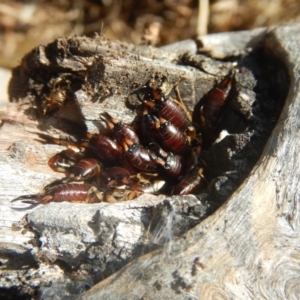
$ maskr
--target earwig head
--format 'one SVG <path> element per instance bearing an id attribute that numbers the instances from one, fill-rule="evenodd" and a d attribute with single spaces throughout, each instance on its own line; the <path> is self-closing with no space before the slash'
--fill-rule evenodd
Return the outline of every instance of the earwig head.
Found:
<path id="1" fill-rule="evenodd" d="M 145 103 L 143 102 L 147 101 L 155 102 L 163 100 L 164 96 L 163 97 L 164 93 L 159 89 L 156 89 L 149 86 L 145 86 L 141 88 L 141 89 L 137 91 L 137 97 L 139 101 Z"/>
<path id="2" fill-rule="evenodd" d="M 127 140 L 127 143 L 126 141 L 126 139 L 123 144 L 124 150 L 128 152 L 129 154 L 133 154 L 137 151 L 138 147 L 138 144 L 132 144 L 130 140 Z"/>
<path id="3" fill-rule="evenodd" d="M 160 90 L 155 89 L 151 89 L 151 95 L 152 99 L 156 101 L 160 101 L 162 97 L 162 94 L 158 91 Z"/>
<path id="4" fill-rule="evenodd" d="M 149 128 L 153 128 L 157 127 L 155 125 L 154 116 L 149 114 L 145 114 L 144 116 L 143 114 L 143 121 L 145 125 Z"/>
<path id="5" fill-rule="evenodd" d="M 155 103 L 153 101 L 149 100 L 144 100 L 143 102 L 146 107 L 150 109 L 154 107 L 155 105 Z"/>

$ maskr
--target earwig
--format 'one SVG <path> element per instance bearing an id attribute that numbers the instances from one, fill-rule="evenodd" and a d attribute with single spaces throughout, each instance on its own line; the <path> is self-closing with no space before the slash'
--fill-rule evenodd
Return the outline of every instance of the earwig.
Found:
<path id="1" fill-rule="evenodd" d="M 26 203 L 34 205 L 41 204 L 45 204 L 49 202 L 60 202 L 64 201 L 75 202 L 85 202 L 92 203 L 101 201 L 101 197 L 99 197 L 99 193 L 97 193 L 93 187 L 89 184 L 83 183 L 63 183 L 65 184 L 60 184 L 46 188 L 44 193 L 40 194 L 24 195 L 12 200 L 12 202 L 20 201 Z"/>
<path id="2" fill-rule="evenodd" d="M 66 101 L 67 101 L 67 89 L 65 88 L 55 88 L 54 90 L 50 91 L 50 93 L 46 96 L 43 98 L 42 107 L 44 116 L 50 112 L 53 112 L 64 106 Z"/>
<path id="3" fill-rule="evenodd" d="M 49 159 L 48 164 L 54 171 L 66 173 L 66 177 L 55 181 L 44 187 L 44 193 L 20 196 L 12 201 L 34 205 L 62 201 L 91 203 L 105 201 L 113 203 L 119 201 L 131 200 L 145 193 L 158 194 L 162 190 L 167 193 L 171 192 L 174 195 L 185 195 L 195 193 L 205 185 L 206 181 L 203 175 L 205 163 L 201 158 L 202 138 L 205 143 L 213 136 L 217 126 L 221 119 L 221 114 L 228 103 L 229 95 L 233 81 L 234 70 L 207 94 L 207 100 L 200 109 L 200 124 L 194 126 L 180 96 L 181 104 L 173 101 L 166 96 L 171 89 L 160 89 L 146 88 L 143 99 L 138 95 L 139 100 L 143 103 L 143 115 L 135 119 L 135 123 L 130 125 L 117 120 L 106 112 L 100 114 L 100 118 L 105 124 L 108 133 L 91 134 L 87 133 L 84 139 L 78 142 L 71 142 L 53 138 L 52 142 L 63 145 L 68 148 Z M 52 80 L 50 93 L 43 101 L 42 106 L 44 114 L 54 111 L 64 105 L 67 100 L 71 82 L 63 76 L 56 81 Z M 174 183 L 178 184 L 172 188 Z"/>
<path id="4" fill-rule="evenodd" d="M 162 149 L 159 145 L 155 143 L 152 143 L 148 146 L 163 160 L 157 160 L 161 165 L 167 174 L 168 174 L 174 177 L 181 175 L 182 173 L 185 169 L 185 165 L 183 157 L 179 155 L 177 155 L 171 152 L 167 152 Z"/>
<path id="5" fill-rule="evenodd" d="M 83 153 L 80 152 L 79 149 L 76 152 L 73 148 L 69 148 L 65 150 L 64 150 L 50 158 L 48 162 L 49 167 L 53 170 L 57 172 L 62 172 L 64 173 L 70 171 L 70 170 L 76 163 L 79 160 L 83 157 Z"/>
<path id="6" fill-rule="evenodd" d="M 173 195 L 186 195 L 191 194 L 196 192 L 203 186 L 205 182 L 203 174 L 203 168 L 194 168 L 194 169 L 187 173 L 176 186 L 173 191 Z"/>
<path id="7" fill-rule="evenodd" d="M 70 86 L 71 82 L 67 79 L 66 78 L 66 74 L 62 74 L 59 78 L 53 78 L 51 79 L 49 84 L 51 89 L 48 95 L 45 95 L 42 100 L 42 106 L 43 114 L 46 115 L 50 113 L 55 112 L 59 109 L 64 106 L 68 99 L 68 91 L 70 90 Z"/>
<path id="8" fill-rule="evenodd" d="M 148 100 L 141 100 L 150 110 L 150 114 L 154 113 L 158 115 L 168 121 L 179 129 L 183 132 L 189 128 L 190 131 L 194 130 L 194 127 L 187 115 L 186 111 L 179 105 L 176 102 L 172 101 L 165 96 L 161 95 L 157 90 L 152 89 Z"/>
<path id="9" fill-rule="evenodd" d="M 200 110 L 201 120 L 201 126 L 205 131 L 205 127 L 212 128 L 216 126 L 220 120 L 220 116 L 229 99 L 229 94 L 231 90 L 233 82 L 233 76 L 234 72 L 232 70 L 232 74 L 227 75 L 220 83 L 209 92 L 208 97 L 205 103 Z"/>
<path id="10" fill-rule="evenodd" d="M 93 135 L 87 147 L 98 157 L 103 161 L 113 162 L 117 160 L 121 155 L 122 153 L 122 149 L 114 140 L 109 137 L 105 135 L 100 134 L 97 134 Z"/>
<path id="11" fill-rule="evenodd" d="M 121 144 L 124 140 L 125 139 L 131 140 L 132 143 L 139 143 L 139 138 L 134 129 L 129 125 L 125 124 L 122 122 L 118 121 L 111 116 L 106 112 L 104 112 L 104 113 L 100 115 L 100 119 L 104 121 L 112 132 L 113 137 L 114 137 L 119 144 Z"/>
<path id="12" fill-rule="evenodd" d="M 103 168 L 102 164 L 96 159 L 90 158 L 83 158 L 77 163 L 72 168 L 71 175 L 74 176 L 73 180 L 86 180 L 96 176 L 100 174 L 100 173 Z"/>
<path id="13" fill-rule="evenodd" d="M 186 136 L 179 129 L 169 122 L 162 118 L 158 118 L 154 115 L 152 115 L 153 125 L 156 130 L 156 134 L 159 139 L 162 146 L 165 150 L 172 152 L 176 154 L 183 154 L 189 152 L 191 148 L 188 140 Z"/>
<path id="14" fill-rule="evenodd" d="M 147 172 L 153 172 L 157 171 L 159 164 L 157 161 L 157 156 L 152 150 L 144 148 L 142 145 L 129 143 L 128 144 L 128 140 L 126 145 L 126 143 L 123 144 L 124 152 L 125 150 L 124 155 L 132 165 L 139 170 Z"/>

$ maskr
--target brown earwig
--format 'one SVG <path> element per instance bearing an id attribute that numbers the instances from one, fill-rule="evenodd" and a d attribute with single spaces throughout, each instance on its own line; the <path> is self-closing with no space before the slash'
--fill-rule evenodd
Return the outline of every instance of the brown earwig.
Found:
<path id="1" fill-rule="evenodd" d="M 111 116 L 106 112 L 104 112 L 104 113 L 100 115 L 100 119 L 104 121 L 112 132 L 113 137 L 114 137 L 119 144 L 122 144 L 124 140 L 125 139 L 129 140 L 133 143 L 139 144 L 139 138 L 134 129 L 129 125 L 125 124 L 122 122 L 118 121 Z"/>
<path id="2" fill-rule="evenodd" d="M 203 168 L 201 167 L 199 168 L 195 168 L 187 173 L 180 181 L 176 186 L 173 191 L 173 195 L 185 195 L 192 194 L 196 192 L 204 185 L 205 181 L 203 174 Z"/>
<path id="3" fill-rule="evenodd" d="M 103 168 L 102 164 L 96 159 L 92 158 L 83 158 L 73 166 L 71 172 L 71 176 L 73 180 L 84 180 L 92 178 L 100 174 L 100 173 Z"/>
<path id="4" fill-rule="evenodd" d="M 69 183 L 60 184 L 52 186 L 48 186 L 42 194 L 23 195 L 11 201 L 12 202 L 20 201 L 24 203 L 33 204 L 31 205 L 45 204 L 49 202 L 60 202 L 64 201 L 75 202 L 86 202 L 88 203 L 101 202 L 101 197 L 100 192 L 97 192 L 90 184 L 73 182 Z"/>
<path id="5" fill-rule="evenodd" d="M 151 89 L 150 96 L 148 100 L 142 100 L 143 103 L 150 109 L 149 114 L 156 114 L 168 121 L 182 131 L 184 131 L 188 129 L 192 131 L 194 127 L 189 118 L 185 110 L 178 104 L 174 101 L 171 100 L 165 96 L 161 95 L 157 90 Z"/>
<path id="6" fill-rule="evenodd" d="M 103 161 L 106 161 L 113 162 L 117 160 L 123 152 L 121 147 L 114 140 L 109 137 L 105 135 L 100 134 L 96 134 L 91 137 L 91 138 L 88 144 L 88 149 L 92 150 L 93 153 Z"/>
<path id="7" fill-rule="evenodd" d="M 153 121 L 153 125 L 152 125 L 156 130 L 156 134 L 163 148 L 167 151 L 174 152 L 172 153 L 179 154 L 183 154 L 189 152 L 191 148 L 188 140 L 186 136 L 179 129 L 169 122 L 162 118 L 158 118 L 154 115 L 150 115 Z"/>
<path id="8" fill-rule="evenodd" d="M 46 115 L 50 113 L 55 112 L 62 107 L 63 107 L 68 99 L 68 93 L 70 89 L 70 85 L 71 83 L 68 79 L 67 80 L 63 74 L 59 78 L 55 79 L 54 78 L 50 80 L 50 83 L 51 89 L 49 93 L 43 97 L 42 102 L 42 106 L 43 114 Z"/>
<path id="9" fill-rule="evenodd" d="M 163 158 L 161 160 L 157 160 L 161 165 L 167 174 L 168 174 L 174 177 L 181 175 L 182 173 L 185 169 L 185 165 L 183 157 L 181 155 L 177 155 L 171 152 L 167 152 L 162 149 L 157 143 L 152 143 L 148 146 L 161 158 Z"/>
<path id="10" fill-rule="evenodd" d="M 71 170 L 71 169 L 76 163 L 79 160 L 83 157 L 83 153 L 78 149 L 76 152 L 74 148 L 69 148 L 65 150 L 64 150 L 50 158 L 48 161 L 48 164 L 51 169 L 57 172 L 61 172 L 65 173 Z"/>
<path id="11" fill-rule="evenodd" d="M 60 172 L 69 173 L 68 177 L 59 181 L 66 182 L 72 180 L 84 180 L 89 179 L 98 175 L 103 167 L 101 163 L 97 159 L 91 158 L 82 158 L 84 153 L 78 152 L 74 152 L 74 150 L 70 148 L 63 151 L 57 154 L 48 160 L 48 165 L 55 171 Z"/>
<path id="12" fill-rule="evenodd" d="M 158 159 L 156 154 L 151 150 L 146 148 L 139 144 L 134 144 L 127 140 L 123 143 L 124 152 L 125 150 L 124 155 L 133 166 L 139 170 L 147 172 L 156 172 L 158 168 L 159 164 L 157 161 Z"/>
<path id="13" fill-rule="evenodd" d="M 232 70 L 231 74 L 227 75 L 222 81 L 209 92 L 208 97 L 203 106 L 201 107 L 200 112 L 201 117 L 200 118 L 202 131 L 207 128 L 211 128 L 215 127 L 218 123 L 220 119 L 221 114 L 228 101 L 233 82 L 233 76 L 234 72 Z"/>

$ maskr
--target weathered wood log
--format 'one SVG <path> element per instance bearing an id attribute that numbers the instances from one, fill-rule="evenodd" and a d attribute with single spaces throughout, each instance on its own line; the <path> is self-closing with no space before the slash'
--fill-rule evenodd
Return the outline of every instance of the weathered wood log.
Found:
<path id="1" fill-rule="evenodd" d="M 12 209 L 10 201 L 18 196 L 41 192 L 44 186 L 62 175 L 52 172 L 47 165 L 48 159 L 65 147 L 48 143 L 43 140 L 43 136 L 65 137 L 71 134 L 75 137 L 86 130 L 93 132 L 99 130 L 99 113 L 108 110 L 116 117 L 122 116 L 122 120 L 131 121 L 135 116 L 134 112 L 125 105 L 126 98 L 139 87 L 152 80 L 156 85 L 160 77 L 166 76 L 170 82 L 178 82 L 184 77 L 186 81 L 180 89 L 182 98 L 193 107 L 194 103 L 213 85 L 214 76 L 171 63 L 178 56 L 156 49 L 135 48 L 130 45 L 113 42 L 108 43 L 105 39 L 74 38 L 76 39 L 61 39 L 46 47 L 41 46 L 29 53 L 23 60 L 22 66 L 13 71 L 13 78 L 9 87 L 11 100 L 21 100 L 16 104 L 10 104 L 2 115 L 1 140 L 1 186 L 3 193 L 1 197 L 1 248 L 0 255 L 4 269 L 0 285 L 7 298 L 14 290 L 20 295 L 42 294 L 44 298 L 52 298 L 52 293 L 77 294 L 98 281 L 106 277 L 135 257 L 156 248 L 174 236 L 179 235 L 197 224 L 207 213 L 209 205 L 203 204 L 194 196 L 168 198 L 146 195 L 141 197 L 136 201 L 110 205 L 106 203 L 82 205 L 83 204 L 54 203 L 37 209 L 31 213 Z M 62 109 L 52 116 L 40 116 L 35 107 L 40 108 L 42 96 L 38 89 L 47 89 L 48 80 L 61 72 L 75 74 L 76 79 L 82 76 L 84 88 L 74 92 L 74 100 L 67 103 Z M 108 60 L 102 73 L 98 76 L 98 80 L 89 78 L 103 62 L 103 55 Z M 78 283 L 71 291 L 67 291 L 69 282 L 74 280 Z M 122 66 L 131 66 L 132 62 L 137 64 L 126 72 Z M 173 228 L 168 227 L 171 220 L 179 225 Z M 116 93 L 109 93 L 105 91 L 116 88 L 120 91 Z M 62 58 L 63 49 L 66 56 Z M 202 84 L 196 83 L 196 78 Z M 103 86 L 99 88 L 99 81 Z"/>
<path id="2" fill-rule="evenodd" d="M 210 149 L 205 158 L 217 175 L 211 187 L 213 197 L 205 194 L 175 197 L 144 195 L 134 201 L 111 204 L 105 203 L 91 204 L 52 203 L 36 208 L 33 212 L 12 210 L 9 201 L 21 195 L 40 192 L 44 185 L 60 177 L 46 166 L 49 157 L 61 150 L 62 146 L 47 144 L 42 140 L 45 134 L 57 137 L 71 135 L 77 137 L 86 131 L 98 132 L 100 126 L 98 114 L 107 110 L 114 116 L 127 122 L 132 121 L 136 112 L 129 107 L 135 106 L 136 100 L 133 93 L 145 84 L 158 86 L 167 79 L 171 83 L 178 83 L 181 97 L 190 110 L 212 87 L 218 76 L 225 76 L 232 67 L 232 63 L 224 63 L 199 55 L 183 52 L 167 52 L 153 48 L 141 48 L 96 38 L 93 42 L 87 38 L 59 39 L 47 47 L 39 47 L 25 57 L 21 69 L 14 70 L 14 79 L 10 86 L 11 99 L 23 101 L 11 105 L 2 117 L 0 158 L 2 169 L 0 234 L 1 238 L 0 259 L 4 267 L 0 284 L 1 289 L 17 289 L 18 295 L 40 293 L 46 299 L 56 296 L 78 294 L 119 269 L 133 258 L 152 250 L 192 228 L 210 213 L 212 206 L 217 207 L 240 183 L 260 154 L 261 143 L 252 143 L 251 136 L 260 139 L 267 137 L 272 127 L 265 124 L 276 122 L 277 110 L 281 108 L 281 100 L 267 113 L 269 119 L 255 117 L 256 123 L 264 123 L 256 128 L 254 132 L 263 131 L 262 135 L 251 134 L 250 121 L 254 114 L 251 107 L 255 100 L 253 89 L 255 81 L 247 70 L 238 74 L 236 80 L 239 87 L 224 120 L 228 131 L 233 133 Z M 230 201 L 206 221 L 206 227 L 197 227 L 178 241 L 173 241 L 164 249 L 144 256 L 145 264 L 139 260 L 129 265 L 125 271 L 126 275 L 118 281 L 111 277 L 101 283 L 100 294 L 97 286 L 86 294 L 87 298 L 93 292 L 96 298 L 122 298 L 123 293 L 141 298 L 145 293 L 149 298 L 180 299 L 193 292 L 193 288 L 205 280 L 201 278 L 201 274 L 207 278 L 206 284 L 213 289 L 212 285 L 215 280 L 210 270 L 214 272 L 220 271 L 220 281 L 225 273 L 213 264 L 213 249 L 239 249 L 243 244 L 247 248 L 247 233 L 255 236 L 257 227 L 261 224 L 256 211 L 251 211 L 250 201 L 252 194 L 245 194 Z M 41 112 L 43 93 L 47 92 L 49 80 L 59 77 L 62 73 L 67 74 L 80 83 L 73 95 L 75 99 L 51 117 L 40 116 L 32 107 L 36 106 Z M 241 33 L 244 41 L 230 54 L 247 56 L 248 46 L 278 55 L 275 61 L 281 66 L 282 54 L 272 48 L 283 40 L 282 49 L 288 44 L 280 35 L 280 30 L 294 34 L 297 29 L 290 27 L 271 31 L 264 29 L 253 32 Z M 288 86 L 288 79 L 283 68 L 280 73 L 275 67 L 271 90 L 282 99 Z M 153 265 L 152 258 L 165 266 L 165 281 L 155 272 L 143 275 L 144 267 Z M 218 237 L 223 233 L 209 229 L 218 227 L 215 223 L 224 225 L 223 230 L 234 241 L 230 245 Z M 249 61 L 255 64 L 252 70 L 261 75 L 265 72 L 259 69 L 261 61 L 245 60 L 241 62 L 241 69 L 249 67 Z M 244 268 L 245 262 L 237 253 L 233 260 Z M 247 182 L 252 184 L 259 173 L 253 173 Z M 239 237 L 234 224 L 239 226 L 244 235 Z M 268 143 L 277 143 L 277 137 L 272 135 Z M 142 275 L 139 279 L 130 276 L 131 272 Z M 255 219 L 255 223 L 248 227 L 250 217 Z M 266 101 L 271 107 L 270 96 L 266 93 Z M 251 152 L 250 158 L 241 157 L 247 152 Z M 220 197 L 220 202 L 213 203 L 211 199 Z M 130 290 L 134 282 L 141 283 Z M 223 216 L 220 220 L 215 220 L 216 215 Z M 134 63 L 133 68 L 128 68 L 129 63 Z M 249 192 L 249 187 L 239 192 Z M 282 81 L 283 88 L 276 87 Z M 281 179 L 276 174 L 274 181 Z M 194 249 L 203 249 L 201 254 Z M 120 285 L 125 285 L 123 290 L 119 290 Z M 295 220 L 296 213 L 289 220 Z M 220 293 L 228 292 L 224 288 Z M 228 209 L 228 217 L 224 215 Z M 199 230 L 207 233 L 199 234 Z"/>
<path id="3" fill-rule="evenodd" d="M 96 299 L 109 297 L 115 299 L 264 299 L 296 299 L 300 298 L 299 283 L 299 200 L 299 153 L 297 149 L 299 138 L 299 107 L 300 103 L 299 84 L 299 25 L 270 29 L 264 40 L 265 44 L 288 68 L 291 79 L 291 87 L 279 120 L 269 139 L 260 159 L 247 179 L 219 210 L 180 238 L 157 250 L 135 260 L 114 275 L 101 282 L 80 298 L 83 299 Z"/>

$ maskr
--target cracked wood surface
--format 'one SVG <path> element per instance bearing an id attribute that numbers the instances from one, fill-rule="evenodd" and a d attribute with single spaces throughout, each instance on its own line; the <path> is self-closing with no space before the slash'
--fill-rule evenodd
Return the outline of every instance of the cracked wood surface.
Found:
<path id="1" fill-rule="evenodd" d="M 299 115 L 300 104 L 299 81 L 299 48 L 300 42 L 299 25 L 271 29 L 265 39 L 266 44 L 288 68 L 291 79 L 291 87 L 279 120 L 268 141 L 260 159 L 247 179 L 219 210 L 187 233 L 160 249 L 138 258 L 113 275 L 98 284 L 79 299 L 104 299 L 108 297 L 112 299 L 253 299 L 300 299 L 300 282 L 299 269 L 300 257 L 299 228 L 300 224 L 299 205 L 299 196 L 300 162 L 298 149 L 300 120 Z"/>
<path id="2" fill-rule="evenodd" d="M 1 141 L 0 152 L 1 169 L 0 220 L 0 259 L 1 263 L 0 296 L 8 297 L 9 290 L 18 290 L 20 295 L 32 295 L 37 291 L 43 294 L 43 299 L 52 299 L 53 293 L 58 297 L 68 294 L 74 296 L 111 274 L 134 257 L 158 247 L 173 235 L 178 235 L 195 225 L 206 213 L 206 207 L 200 203 L 195 196 L 167 199 L 161 196 L 145 195 L 135 201 L 123 202 L 113 205 L 106 203 L 88 204 L 52 203 L 25 211 L 12 210 L 10 201 L 20 195 L 40 193 L 45 185 L 63 176 L 52 171 L 47 164 L 48 159 L 66 147 L 47 143 L 43 139 L 44 135 L 67 138 L 70 133 L 98 130 L 99 113 L 108 110 L 124 121 L 131 121 L 134 115 L 124 104 L 125 99 L 138 87 L 128 84 L 134 81 L 141 86 L 154 75 L 165 77 L 164 72 L 168 73 L 170 81 L 177 82 L 184 76 L 188 81 L 183 83 L 182 96 L 193 107 L 196 100 L 202 96 L 205 89 L 195 86 L 196 78 L 209 90 L 214 82 L 214 77 L 203 72 L 181 66 L 176 67 L 172 62 L 175 56 L 159 49 L 139 48 L 117 42 L 108 42 L 102 38 L 90 39 L 82 38 L 58 39 L 49 47 L 39 46 L 25 57 L 23 66 L 15 83 L 10 85 L 10 95 L 16 95 L 15 100 L 22 100 L 18 103 L 11 103 L 1 111 L 2 124 L 0 130 Z M 87 75 L 82 77 L 86 82 L 87 89 L 76 92 L 74 101 L 70 101 L 56 115 L 48 117 L 38 116 L 32 106 L 36 104 L 31 98 L 37 95 L 28 91 L 32 85 L 37 89 L 49 79 L 49 69 L 54 75 L 62 70 L 74 71 L 77 75 L 78 68 Z M 102 82 L 92 81 L 89 77 L 99 66 L 103 69 Z M 172 210 L 176 211 L 172 220 L 179 225 L 170 231 L 166 231 L 169 215 Z M 105 99 L 96 102 L 91 100 L 91 95 L 96 89 L 96 96 L 105 94 Z M 64 50 L 67 57 L 56 59 L 57 50 L 60 54 Z M 104 93 L 116 86 L 120 90 L 115 93 Z M 123 67 L 133 62 L 137 62 L 135 66 L 127 70 Z M 70 282 L 77 284 L 68 292 Z M 79 43 L 74 46 L 71 42 L 75 40 Z M 102 56 L 107 60 L 104 66 Z M 137 76 L 144 72 L 145 76 Z"/>
<path id="3" fill-rule="evenodd" d="M 269 30 L 263 29 L 243 34 L 243 39 L 236 38 L 240 52 L 254 44 L 263 43 L 284 61 L 289 70 L 292 81 L 290 92 L 279 121 L 271 136 L 261 157 L 247 180 L 217 212 L 183 236 L 174 240 L 161 249 L 145 255 L 130 263 L 114 275 L 104 280 L 83 295 L 82 299 L 176 299 L 231 299 L 273 298 L 286 299 L 297 299 L 299 295 L 299 235 L 298 192 L 299 173 L 297 147 L 299 121 L 296 114 L 299 110 L 298 87 L 299 60 L 297 56 L 299 41 L 299 27 L 288 26 Z M 3 265 L 1 287 L 6 288 L 27 285 L 28 289 L 45 285 L 43 297 L 50 299 L 55 291 L 58 297 L 68 294 L 67 284 L 77 282 L 76 290 L 83 291 L 94 283 L 89 277 L 66 276 L 67 264 L 75 269 L 81 264 L 81 272 L 89 274 L 91 261 L 96 267 L 91 271 L 100 274 L 98 280 L 111 273 L 102 262 L 106 260 L 108 267 L 118 269 L 133 257 L 139 247 L 155 247 L 160 244 L 159 238 L 170 238 L 168 216 L 175 212 L 178 219 L 174 218 L 172 225 L 176 228 L 177 224 L 194 224 L 196 217 L 186 210 L 187 206 L 199 211 L 197 217 L 197 223 L 204 211 L 195 197 L 171 199 L 167 202 L 157 197 L 144 197 L 137 203 L 119 203 L 114 209 L 105 203 L 86 205 L 84 211 L 79 203 L 70 207 L 68 203 L 53 203 L 35 210 L 24 219 L 26 212 L 10 210 L 10 200 L 22 194 L 38 192 L 45 185 L 60 176 L 45 167 L 50 156 L 61 150 L 62 146 L 40 144 L 39 133 L 50 132 L 55 136 L 65 135 L 68 130 L 60 131 L 61 127 L 83 126 L 76 123 L 78 111 L 74 110 L 73 117 L 64 119 L 65 110 L 73 109 L 71 104 L 57 116 L 39 122 L 24 115 L 22 105 L 9 104 L 1 130 L 1 144 L 0 152 L 2 181 L 1 188 L 0 258 Z M 205 88 L 199 92 L 193 85 L 193 70 L 180 69 L 192 84 L 183 95 L 191 104 L 213 85 L 214 78 L 207 74 L 198 75 Z M 87 129 L 93 132 L 100 110 L 92 106 L 85 106 L 82 112 Z M 155 220 L 166 232 L 156 232 L 155 227 L 150 235 L 140 224 L 141 219 L 149 225 L 155 212 L 159 216 Z M 144 56 L 159 56 L 165 60 L 164 66 L 174 59 L 174 54 L 168 56 L 153 49 Z M 217 44 L 212 45 L 207 37 L 203 42 L 206 53 L 211 51 L 222 57 L 222 51 L 217 51 Z M 170 65 L 170 76 L 175 83 L 181 75 Z M 85 95 L 80 92 L 75 99 L 78 105 L 83 105 Z M 213 73 L 214 67 L 204 63 L 199 67 Z M 98 243 L 105 239 L 111 246 L 103 250 Z M 123 100 L 124 91 L 110 96 Z M 112 65 L 118 60 L 113 54 L 110 58 Z M 28 224 L 35 225 L 34 230 L 25 230 Z M 125 120 L 132 118 L 129 111 Z M 124 237 L 124 227 L 129 229 Z M 37 233 L 41 235 L 41 240 L 37 240 Z M 116 114 L 126 108 L 122 106 Z M 108 67 L 106 75 L 112 72 Z M 84 256 L 83 249 L 88 245 Z M 52 280 L 52 289 L 48 285 Z M 148 59 L 141 59 L 150 64 Z M 43 278 L 43 271 L 48 276 Z M 97 61 L 93 66 L 97 68 Z"/>

